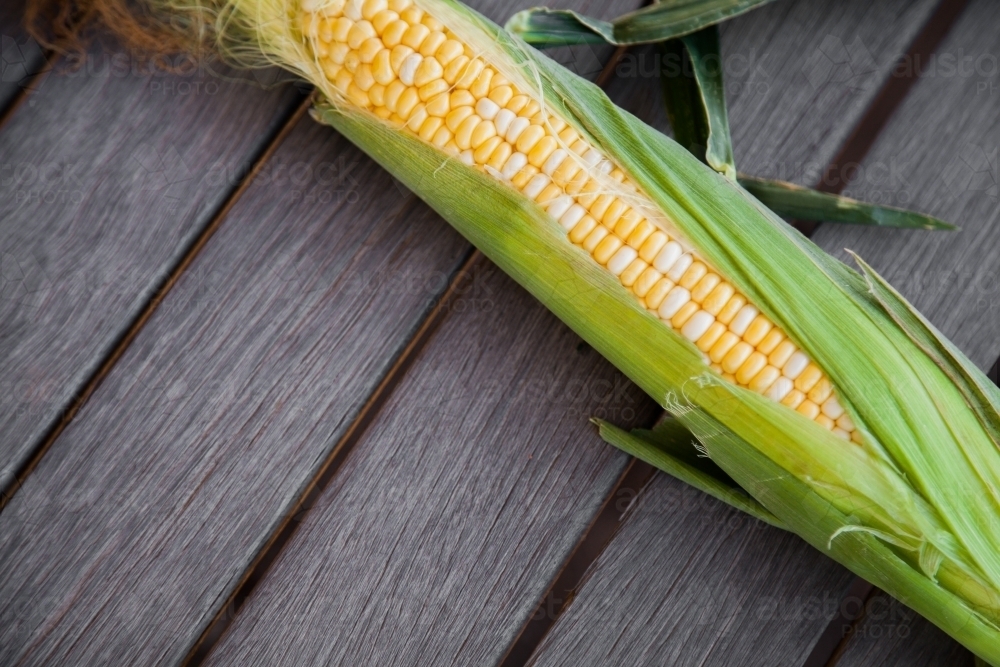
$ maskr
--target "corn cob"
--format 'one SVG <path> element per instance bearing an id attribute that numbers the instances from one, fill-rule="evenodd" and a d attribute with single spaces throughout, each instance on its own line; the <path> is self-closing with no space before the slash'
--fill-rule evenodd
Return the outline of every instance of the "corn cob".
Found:
<path id="1" fill-rule="evenodd" d="M 697 346 L 724 379 L 783 403 L 844 439 L 860 442 L 860 434 L 837 398 L 829 378 L 795 343 L 673 232 L 670 223 L 620 169 L 563 120 L 503 76 L 442 23 L 409 0 L 305 0 L 298 21 L 328 81 L 348 100 L 511 186 L 542 206 L 567 232 L 568 238 L 619 279 L 648 310 Z"/>

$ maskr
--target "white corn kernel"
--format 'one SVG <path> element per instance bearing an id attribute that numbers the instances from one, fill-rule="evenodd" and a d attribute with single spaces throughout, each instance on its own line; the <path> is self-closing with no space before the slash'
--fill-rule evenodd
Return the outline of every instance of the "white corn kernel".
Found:
<path id="1" fill-rule="evenodd" d="M 802 351 L 796 351 L 789 359 L 782 368 L 783 375 L 791 380 L 795 380 L 803 372 L 810 362 L 809 358 Z"/>
<path id="2" fill-rule="evenodd" d="M 470 166 L 475 165 L 475 161 L 473 152 L 471 149 L 467 149 L 459 154 L 459 157 L 462 162 Z"/>
<path id="3" fill-rule="evenodd" d="M 586 209 L 578 204 L 572 204 L 569 208 L 559 219 L 560 224 L 568 231 L 573 229 L 586 213 Z"/>
<path id="4" fill-rule="evenodd" d="M 365 0 L 348 0 L 344 8 L 344 16 L 345 16 L 353 21 L 359 21 L 363 19 L 362 8 Z"/>
<path id="5" fill-rule="evenodd" d="M 548 185 L 552 180 L 544 174 L 537 174 L 531 178 L 531 179 L 522 192 L 530 199 L 535 200 Z"/>
<path id="6" fill-rule="evenodd" d="M 514 152 L 508 159 L 504 165 L 501 173 L 504 179 L 509 180 L 513 178 L 517 173 L 527 165 L 528 160 L 525 154 L 518 152 Z"/>
<path id="7" fill-rule="evenodd" d="M 821 405 L 821 412 L 831 419 L 836 420 L 842 416 L 845 412 L 843 408 L 839 403 L 835 396 L 831 396 Z"/>
<path id="8" fill-rule="evenodd" d="M 591 148 L 582 156 L 584 160 L 588 166 L 593 167 L 599 163 L 604 157 L 595 149 Z"/>
<path id="9" fill-rule="evenodd" d="M 500 107 L 493 101 L 488 98 L 484 97 L 479 99 L 476 105 L 476 113 L 485 120 L 492 120 L 496 117 L 500 110 Z"/>
<path id="10" fill-rule="evenodd" d="M 666 273 L 669 278 L 675 282 L 679 281 L 684 274 L 694 261 L 690 254 L 683 254 Z"/>
<path id="11" fill-rule="evenodd" d="M 747 304 L 740 310 L 730 324 L 729 329 L 738 336 L 743 336 L 750 325 L 760 312 L 754 306 Z"/>
<path id="12" fill-rule="evenodd" d="M 552 152 L 552 153 L 545 162 L 541 171 L 547 175 L 551 176 L 567 157 L 567 152 L 563 149 L 559 148 Z"/>
<path id="13" fill-rule="evenodd" d="M 613 171 L 614 167 L 613 163 L 608 160 L 603 160 L 596 167 L 597 171 L 605 175 L 609 174 Z"/>
<path id="14" fill-rule="evenodd" d="M 657 271 L 661 273 L 667 273 L 682 255 L 683 251 L 682 247 L 676 241 L 670 241 L 662 248 L 655 258 L 653 264 Z"/>
<path id="15" fill-rule="evenodd" d="M 790 393 L 794 387 L 794 383 L 786 377 L 782 376 L 775 381 L 768 390 L 765 395 L 775 401 L 780 402 Z"/>
<path id="16" fill-rule="evenodd" d="M 407 86 L 413 86 L 416 72 L 424 57 L 414 52 L 406 57 L 400 67 L 399 76 L 400 81 Z"/>
<path id="17" fill-rule="evenodd" d="M 562 195 L 551 202 L 546 209 L 549 214 L 558 219 L 573 205 L 574 201 L 572 197 L 568 195 Z"/>
<path id="18" fill-rule="evenodd" d="M 607 269 L 616 276 L 620 276 L 637 256 L 637 252 L 632 248 L 624 244 L 622 247 L 618 249 L 609 261 L 607 265 Z"/>
<path id="19" fill-rule="evenodd" d="M 715 322 L 715 318 L 705 310 L 700 310 L 691 316 L 683 326 L 681 330 L 682 335 L 694 343 L 705 334 L 710 326 Z"/>
<path id="20" fill-rule="evenodd" d="M 506 136 L 512 121 L 517 118 L 516 114 L 507 109 L 501 109 L 496 115 L 494 119 L 494 123 L 500 136 Z"/>
<path id="21" fill-rule="evenodd" d="M 684 305 L 690 301 L 690 292 L 686 289 L 676 285 L 667 295 L 657 311 L 659 316 L 663 319 L 671 319 Z"/>
<path id="22" fill-rule="evenodd" d="M 526 128 L 530 126 L 530 120 L 522 117 L 518 117 L 511 122 L 505 137 L 509 143 L 514 144 Z"/>

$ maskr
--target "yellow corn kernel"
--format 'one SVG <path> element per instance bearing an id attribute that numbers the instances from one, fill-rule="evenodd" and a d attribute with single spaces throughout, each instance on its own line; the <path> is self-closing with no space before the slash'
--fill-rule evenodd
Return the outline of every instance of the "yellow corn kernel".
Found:
<path id="1" fill-rule="evenodd" d="M 727 329 L 720 337 L 718 341 L 713 345 L 709 352 L 710 361 L 721 364 L 727 355 L 740 340 L 738 336 Z M 717 323 L 722 324 L 722 323 L 717 320 Z"/>
<path id="2" fill-rule="evenodd" d="M 382 41 L 386 48 L 391 49 L 401 44 L 403 35 L 410 26 L 405 21 L 399 20 L 395 20 L 387 25 L 381 34 Z"/>
<path id="3" fill-rule="evenodd" d="M 644 218 L 636 227 L 628 237 L 627 242 L 630 246 L 637 250 L 641 248 L 644 243 L 653 233 L 657 229 L 655 225 Z"/>
<path id="4" fill-rule="evenodd" d="M 780 370 L 772 366 L 766 364 L 766 359 L 764 360 L 765 366 L 754 376 L 749 383 L 748 388 L 752 391 L 763 394 L 768 390 L 781 375 Z"/>
<path id="5" fill-rule="evenodd" d="M 499 137 L 494 135 L 488 138 L 477 145 L 474 144 L 474 159 L 477 164 L 484 164 L 489 160 L 491 155 L 499 146 L 504 141 Z"/>
<path id="6" fill-rule="evenodd" d="M 717 316 L 717 320 L 727 325 L 731 323 L 733 319 L 743 307 L 746 303 L 746 299 L 736 293 L 723 307 Z"/>
<path id="7" fill-rule="evenodd" d="M 744 334 L 743 339 L 751 345 L 757 346 L 772 329 L 774 325 L 763 314 L 759 314 L 751 323 Z"/>
<path id="8" fill-rule="evenodd" d="M 832 394 L 832 386 L 830 382 L 827 378 L 823 377 L 809 390 L 807 394 L 809 399 L 810 400 L 818 405 L 822 405 Z"/>
<path id="9" fill-rule="evenodd" d="M 797 389 L 793 389 L 782 399 L 781 403 L 793 409 L 798 408 L 806 398 L 805 394 Z"/>
<path id="10" fill-rule="evenodd" d="M 437 51 L 447 39 L 444 33 L 439 31 L 433 31 L 425 37 L 420 46 L 417 52 L 426 57 L 431 57 L 435 55 Z"/>
<path id="11" fill-rule="evenodd" d="M 440 117 L 428 116 L 420 126 L 418 136 L 425 141 L 431 142 L 436 133 L 443 125 L 443 121 Z"/>
<path id="12" fill-rule="evenodd" d="M 384 34 L 389 25 L 399 20 L 399 14 L 391 10 L 387 9 L 377 14 L 370 19 L 376 31 L 380 36 Z"/>
<path id="13" fill-rule="evenodd" d="M 646 296 L 651 289 L 662 276 L 662 274 L 654 268 L 648 266 L 637 279 L 632 288 L 634 293 L 641 298 Z M 591 216 L 585 216 L 589 218 Z"/>
<path id="14" fill-rule="evenodd" d="M 615 233 L 622 239 L 628 239 L 629 237 L 643 219 L 641 214 L 634 210 L 628 210 L 628 212 L 623 214 L 616 223 L 614 229 Z"/>
<path id="15" fill-rule="evenodd" d="M 695 260 L 682 276 L 678 283 L 687 289 L 691 290 L 708 272 L 708 270 L 704 263 Z"/>
<path id="16" fill-rule="evenodd" d="M 445 118 L 451 110 L 450 97 L 447 93 L 440 93 L 427 101 L 427 110 L 430 115 L 438 117 Z"/>
<path id="17" fill-rule="evenodd" d="M 504 108 L 514 96 L 514 92 L 512 86 L 506 85 L 508 86 L 496 86 L 492 88 L 489 93 L 488 98 L 497 104 L 502 108 Z M 494 77 L 495 79 L 500 77 Z"/>
<path id="18" fill-rule="evenodd" d="M 819 406 L 809 400 L 805 400 L 795 409 L 799 412 L 811 420 L 815 420 L 818 415 L 819 417 L 820 411 Z"/>
<path id="19" fill-rule="evenodd" d="M 525 187 L 532 177 L 539 173 L 538 168 L 531 165 L 526 165 L 511 181 L 515 188 L 519 190 L 523 189 Z"/>
<path id="20" fill-rule="evenodd" d="M 703 352 L 707 354 L 727 331 L 726 326 L 716 321 L 711 324 L 706 332 L 696 342 L 696 346 Z"/>
<path id="21" fill-rule="evenodd" d="M 636 257 L 619 277 L 622 284 L 627 287 L 632 287 L 639 277 L 645 270 L 649 264 Z"/>
<path id="22" fill-rule="evenodd" d="M 797 349 L 795 345 L 790 341 L 785 339 L 770 353 L 768 360 L 771 365 L 782 368 L 788 360 Z"/>
<path id="23" fill-rule="evenodd" d="M 602 240 L 593 253 L 595 260 L 602 265 L 606 265 L 617 250 L 623 245 L 621 240 L 613 234 L 610 234 Z"/>
<path id="24" fill-rule="evenodd" d="M 515 95 L 508 103 L 505 108 L 511 111 L 512 113 L 517 114 L 527 105 L 530 99 L 527 95 Z"/>
<path id="25" fill-rule="evenodd" d="M 665 277 L 663 277 L 652 287 L 645 297 L 646 304 L 649 309 L 655 310 L 659 308 L 665 298 L 675 285 L 672 281 Z M 602 225 L 598 229 L 606 229 Z"/>
<path id="26" fill-rule="evenodd" d="M 518 151 L 528 154 L 531 150 L 542 138 L 545 134 L 545 130 L 541 127 L 537 125 L 531 125 L 523 131 L 517 139 L 516 147 Z"/>
<path id="27" fill-rule="evenodd" d="M 377 83 L 387 86 L 396 79 L 396 75 L 391 63 L 391 51 L 387 49 L 381 49 L 375 56 L 372 62 L 372 73 Z"/>
<path id="28" fill-rule="evenodd" d="M 468 106 L 455 108 L 445 116 L 446 125 L 450 131 L 457 132 L 462 123 L 474 115 L 474 110 Z"/>
<path id="29" fill-rule="evenodd" d="M 359 56 L 362 63 L 372 63 L 376 55 L 384 49 L 382 42 L 378 37 L 372 37 L 364 42 L 359 49 Z"/>
<path id="30" fill-rule="evenodd" d="M 694 303 L 695 302 L 687 301 L 673 316 L 670 321 L 672 327 L 676 329 L 680 330 L 691 317 L 693 315 L 700 310 L 699 305 Z"/>
<path id="31" fill-rule="evenodd" d="M 377 84 L 375 84 L 367 91 L 372 104 L 377 107 L 384 107 L 385 103 L 384 101 L 385 93 L 385 86 Z"/>
<path id="32" fill-rule="evenodd" d="M 610 229 L 614 229 L 619 219 L 629 210 L 626 204 L 617 198 L 614 198 L 610 205 L 605 212 L 601 219 L 603 224 Z"/>
<path id="33" fill-rule="evenodd" d="M 795 388 L 803 392 L 809 392 L 819 381 L 823 376 L 822 372 L 815 364 L 810 363 L 794 381 Z"/>
<path id="34" fill-rule="evenodd" d="M 419 96 L 417 90 L 412 87 L 407 87 L 400 96 L 397 102 L 395 111 L 404 121 L 408 119 L 410 114 L 419 102 Z"/>
<path id="35" fill-rule="evenodd" d="M 487 161 L 487 165 L 498 171 L 502 169 L 504 165 L 513 153 L 513 149 L 511 145 L 501 139 L 499 144 L 491 153 Z"/>
<path id="36" fill-rule="evenodd" d="M 434 57 L 425 57 L 418 66 L 414 75 L 414 85 L 418 88 L 429 84 L 435 81 L 439 81 L 441 87 L 435 94 L 443 91 L 447 89 L 447 83 L 442 80 L 443 69 L 440 63 Z"/>
<path id="37" fill-rule="evenodd" d="M 490 83 L 496 71 L 491 68 L 486 66 L 480 74 L 469 88 L 470 92 L 478 99 L 487 96 L 490 90 Z"/>
<path id="38" fill-rule="evenodd" d="M 731 349 L 721 362 L 721 364 L 725 372 L 731 373 L 735 374 L 751 355 L 754 351 L 753 347 L 743 341 L 739 341 Z"/>
<path id="39" fill-rule="evenodd" d="M 388 0 L 366 0 L 362 5 L 362 17 L 367 20 L 372 20 L 378 13 L 388 9 Z"/>
<path id="40" fill-rule="evenodd" d="M 593 253 L 596 248 L 609 234 L 608 230 L 602 226 L 597 226 L 587 237 L 582 244 L 582 247 L 589 252 Z"/>
<path id="41" fill-rule="evenodd" d="M 835 425 L 834 421 L 825 415 L 819 413 L 814 419 L 815 422 L 820 425 L 829 430 L 833 429 Z"/>
<path id="42" fill-rule="evenodd" d="M 370 21 L 362 20 L 354 23 L 348 33 L 346 42 L 353 51 L 359 49 L 364 42 L 369 39 L 378 35 Z"/>
<path id="43" fill-rule="evenodd" d="M 527 154 L 529 163 L 537 167 L 541 168 L 549 157 L 558 147 L 556 140 L 551 136 L 543 136 Z"/>
<path id="44" fill-rule="evenodd" d="M 464 69 L 461 75 L 455 83 L 456 86 L 461 89 L 469 89 L 476 81 L 485 68 L 485 65 L 481 59 L 476 59 L 469 62 Z"/>
<path id="45" fill-rule="evenodd" d="M 708 273 L 691 289 L 692 299 L 699 303 L 703 303 L 721 282 L 721 278 L 716 274 L 712 273 Z M 711 313 L 714 315 L 717 313 Z"/>
<path id="46" fill-rule="evenodd" d="M 580 245 L 599 223 L 590 216 L 585 214 L 570 233 L 569 238 L 575 244 Z"/>
<path id="47" fill-rule="evenodd" d="M 449 85 L 454 85 L 465 73 L 471 61 L 468 56 L 461 54 L 450 61 L 445 68 L 444 74 L 444 78 Z"/>
<path id="48" fill-rule="evenodd" d="M 766 355 L 768 355 L 775 350 L 780 343 L 786 338 L 784 334 L 778 327 L 773 327 L 765 336 L 757 346 L 758 351 Z"/>
<path id="49" fill-rule="evenodd" d="M 654 231 L 639 249 L 639 255 L 643 260 L 651 263 L 663 247 L 669 240 L 666 234 L 661 231 Z"/>
<path id="50" fill-rule="evenodd" d="M 735 374 L 739 383 L 746 386 L 767 364 L 766 357 L 758 352 L 753 351 L 739 368 Z"/>
<path id="51" fill-rule="evenodd" d="M 473 133 L 482 121 L 478 115 L 473 114 L 464 119 L 455 131 L 455 142 L 461 150 L 466 150 L 472 147 L 472 139 Z"/>

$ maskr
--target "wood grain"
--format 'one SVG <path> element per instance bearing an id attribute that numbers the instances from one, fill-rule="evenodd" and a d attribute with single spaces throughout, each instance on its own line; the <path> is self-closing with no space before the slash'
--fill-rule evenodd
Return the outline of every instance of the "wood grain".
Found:
<path id="1" fill-rule="evenodd" d="M 851 579 L 851 574 L 798 540 L 774 529 L 754 524 L 729 528 L 721 508 L 705 498 L 709 512 L 680 511 L 658 499 L 684 495 L 683 487 L 669 477 L 659 475 L 648 488 L 649 508 L 639 501 L 622 529 L 598 561 L 567 612 L 542 643 L 531 664 L 566 665 L 592 660 L 606 664 L 800 665 L 831 618 Z M 904 51 L 936 4 L 850 2 L 825 5 L 820 11 L 811 3 L 775 3 L 725 24 L 722 35 L 723 65 L 733 75 L 729 98 L 738 168 L 749 173 L 813 184 L 825 162 L 831 160 L 888 75 L 895 55 Z M 662 127 L 666 122 L 658 97 L 627 77 L 612 90 L 621 104 Z M 850 58 L 843 61 L 846 71 L 824 70 L 816 51 L 820 45 L 863 43 L 877 67 L 867 71 L 855 55 L 859 77 L 852 74 Z M 892 31 L 883 30 L 889 22 L 898 27 Z"/>
<path id="2" fill-rule="evenodd" d="M 0 664 L 99 664 L 112 655 L 119 664 L 178 663 L 184 656 L 321 463 L 326 458 L 466 253 L 466 243 L 363 155 L 331 131 L 305 118 L 291 133 L 78 416 L 61 435 L 0 519 L 1 599 L 12 601 L 18 622 L 0 626 Z"/>
<path id="3" fill-rule="evenodd" d="M 891 230 L 822 226 L 813 239 L 823 247 L 848 262 L 844 248 L 851 248 L 875 268 L 986 372 L 1000 357 L 1000 272 L 1000 202 L 997 148 L 1000 144 L 1000 115 L 996 114 L 1000 91 L 1000 74 L 988 64 L 1000 58 L 1000 41 L 994 28 L 1000 20 L 1000 6 L 983 0 L 971 3 L 941 47 L 935 69 L 927 71 L 895 114 L 892 120 L 861 165 L 845 165 L 842 174 L 855 180 L 845 191 L 849 195 L 923 210 L 959 225 L 962 232 L 943 234 L 922 231 L 899 234 Z M 959 68 L 949 75 L 945 58 L 968 59 L 965 73 Z"/>
<path id="4" fill-rule="evenodd" d="M 883 593 L 878 593 L 866 604 L 866 616 L 853 631 L 845 650 L 836 663 L 837 667 L 888 667 L 892 666 L 909 667 L 973 667 L 973 659 L 970 653 L 948 637 L 945 633 L 908 608 Z"/>
<path id="5" fill-rule="evenodd" d="M 43 51 L 37 43 L 31 39 L 21 25 L 24 3 L 13 0 L 0 4 L 0 123 L 11 104 L 20 94 L 31 86 L 33 75 L 44 69 L 45 61 Z"/>
<path id="6" fill-rule="evenodd" d="M 285 144 L 206 246 L 78 416 L 54 444 L 0 519 L 3 599 L 10 600 L 14 621 L 0 629 L 0 662 L 90 664 L 111 656 L 125 664 L 181 661 L 297 501 L 443 289 L 469 247 L 436 216 L 331 131 L 305 122 Z M 521 509 L 541 512 L 563 494 L 591 497 L 595 507 L 583 506 L 555 549 L 567 550 L 598 504 L 615 466 L 567 463 L 539 448 L 536 474 L 553 482 L 539 491 L 530 475 L 524 479 L 538 504 Z M 623 467 L 625 459 L 598 445 L 583 411 L 567 418 L 588 434 L 596 455 Z M 533 578 L 511 579 L 530 605 L 546 583 L 541 569 Z M 526 544 L 566 525 L 549 522 L 523 538 Z M 482 481 L 505 479 L 505 469 L 483 464 Z M 605 375 L 595 380 L 600 390 L 611 370 L 601 361 L 592 361 Z M 554 325 L 563 344 L 571 334 Z M 501 543 L 507 545 L 507 534 L 489 533 Z M 496 3 L 494 15 L 510 11 Z"/>
<path id="7" fill-rule="evenodd" d="M 474 283 L 477 294 L 452 313 L 266 577 L 247 602 L 207 663 L 236 666 L 254 660 L 273 665 L 365 663 L 404 665 L 497 663 L 624 467 L 626 457 L 602 445 L 587 417 L 603 414 L 630 425 L 653 419 L 656 406 L 513 282 L 486 263 Z"/>
<path id="8" fill-rule="evenodd" d="M 299 95 L 289 87 L 264 90 L 248 81 L 201 72 L 181 77 L 140 75 L 134 70 L 110 66 L 119 54 L 103 53 L 76 72 L 49 73 L 5 125 L 0 135 L 4 172 L 0 185 L 0 436 L 0 488 L 10 488 L 12 478 L 69 407 L 78 393 L 232 190 L 271 136 L 296 106 Z"/>

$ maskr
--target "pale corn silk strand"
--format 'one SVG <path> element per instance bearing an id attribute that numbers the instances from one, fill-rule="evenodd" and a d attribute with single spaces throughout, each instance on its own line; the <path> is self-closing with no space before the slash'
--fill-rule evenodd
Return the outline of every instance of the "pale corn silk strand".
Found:
<path id="1" fill-rule="evenodd" d="M 542 206 L 567 232 L 568 238 L 619 279 L 647 309 L 698 347 L 722 378 L 781 402 L 847 440 L 861 443 L 861 435 L 836 398 L 835 389 L 823 371 L 760 311 L 680 240 L 650 220 L 656 208 L 623 173 L 564 120 L 546 110 L 533 96 L 520 89 L 449 29 L 410 0 L 303 0 L 298 25 L 323 75 L 345 99 L 396 126 L 411 132 L 445 152 L 507 183 Z"/>

